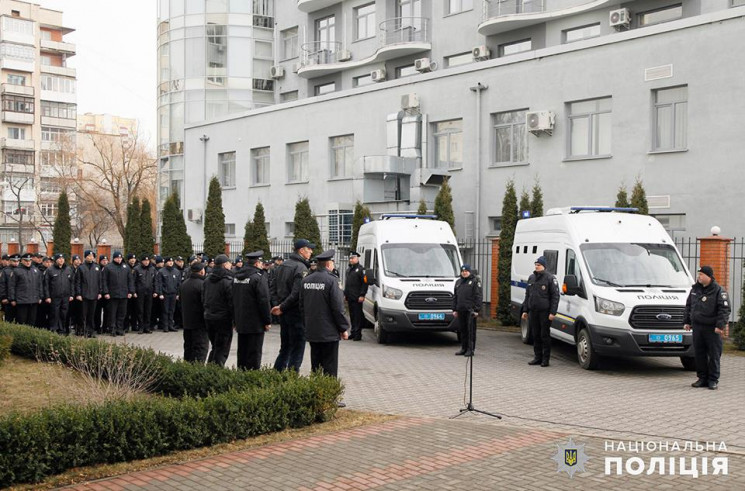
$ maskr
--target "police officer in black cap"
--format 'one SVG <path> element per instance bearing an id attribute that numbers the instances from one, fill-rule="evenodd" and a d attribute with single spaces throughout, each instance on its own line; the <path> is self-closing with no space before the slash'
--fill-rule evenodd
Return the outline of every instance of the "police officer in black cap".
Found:
<path id="1" fill-rule="evenodd" d="M 355 251 L 351 251 L 349 255 L 349 266 L 346 272 L 345 278 L 344 295 L 347 301 L 351 323 L 351 334 L 348 338 L 359 342 L 362 338 L 362 329 L 364 321 L 363 310 L 363 304 L 368 288 L 363 267 L 359 263 L 360 254 Z"/>
<path id="2" fill-rule="evenodd" d="M 94 319 L 96 332 L 100 334 L 104 332 L 111 332 L 111 326 L 108 324 L 109 301 L 103 294 L 103 274 L 104 270 L 109 263 L 109 259 L 107 255 L 101 254 L 98 259 L 98 264 L 101 275 L 100 279 L 101 291 L 101 295 L 96 304 Z"/>
<path id="3" fill-rule="evenodd" d="M 18 264 L 18 260 L 16 259 L 12 260 L 10 255 L 2 255 L 2 270 L 0 270 L 0 300 L 4 314 L 4 320 L 7 322 L 14 322 L 15 318 L 15 308 L 11 306 L 8 300 L 8 281 L 11 274 Z"/>
<path id="4" fill-rule="evenodd" d="M 153 300 L 155 293 L 155 278 L 156 272 L 155 268 L 151 263 L 149 255 L 143 255 L 140 259 L 140 263 L 134 268 L 135 284 L 135 294 L 137 305 L 137 322 L 140 333 L 145 334 L 152 333 L 151 320 Z"/>
<path id="5" fill-rule="evenodd" d="M 160 324 L 160 330 L 164 332 L 176 332 L 174 325 L 174 318 L 177 299 L 181 282 L 181 273 L 174 266 L 174 261 L 172 257 L 165 257 L 165 266 L 158 271 L 155 277 L 155 291 L 161 301 Z"/>
<path id="6" fill-rule="evenodd" d="M 125 332 L 133 331 L 137 331 L 140 329 L 138 325 L 138 316 L 136 292 L 128 299 L 127 306 L 127 313 L 124 324 L 125 328 Z M 136 281 L 135 268 L 137 265 L 137 256 L 133 253 L 127 253 L 127 264 L 129 267 L 130 273 L 133 277 L 133 281 Z"/>
<path id="7" fill-rule="evenodd" d="M 543 255 L 535 260 L 535 272 L 529 277 L 524 300 L 521 309 L 521 318 L 528 321 L 533 338 L 534 348 L 534 358 L 528 365 L 540 365 L 545 368 L 549 366 L 551 347 L 550 327 L 558 310 L 559 298 L 559 289 L 558 282 L 552 273 L 546 270 L 547 266 L 547 261 Z"/>
<path id="8" fill-rule="evenodd" d="M 102 288 L 104 296 L 108 301 L 108 324 L 114 336 L 124 336 L 124 322 L 127 312 L 127 301 L 131 298 L 134 293 L 134 278 L 131 273 L 129 266 L 123 260 L 122 252 L 116 251 L 112 255 L 112 262 L 105 267 L 103 271 L 103 275 Z"/>
<path id="9" fill-rule="evenodd" d="M 26 253 L 21 256 L 21 265 L 16 268 L 9 279 L 8 294 L 8 298 L 12 306 L 16 307 L 16 322 L 20 324 L 34 325 L 38 306 L 41 302 L 44 293 L 43 286 L 42 275 L 35 266 L 32 265 L 32 253 Z"/>
<path id="10" fill-rule="evenodd" d="M 201 261 L 194 261 L 189 267 L 189 275 L 180 288 L 181 307 L 183 320 L 184 360 L 188 362 L 196 362 L 204 364 L 207 358 L 209 347 L 209 339 L 204 316 L 203 297 L 205 269 Z"/>
<path id="11" fill-rule="evenodd" d="M 332 249 L 316 256 L 318 267 L 316 272 L 307 276 L 302 280 L 299 304 L 304 318 L 305 336 L 310 345 L 311 355 L 311 370 L 322 369 L 324 373 L 336 377 L 338 370 L 338 351 L 340 339 L 348 339 L 349 322 L 344 314 L 344 295 L 339 287 L 338 278 L 330 273 L 334 268 L 334 260 L 335 250 Z"/>
<path id="12" fill-rule="evenodd" d="M 305 344 L 305 333 L 303 325 L 303 318 L 298 305 L 302 279 L 309 274 L 309 260 L 316 245 L 305 239 L 297 239 L 294 244 L 294 253 L 277 270 L 276 277 L 271 289 L 272 306 L 271 314 L 279 316 L 281 329 L 280 333 L 281 343 L 280 350 L 273 367 L 277 370 L 284 370 L 288 368 L 299 371 L 304 356 Z"/>
<path id="13" fill-rule="evenodd" d="M 271 328 L 270 297 L 267 279 L 258 266 L 262 261 L 263 251 L 259 250 L 246 255 L 246 265 L 240 270 L 235 273 L 232 289 L 236 331 L 238 335 L 237 368 L 242 369 L 261 369 L 261 364 L 264 333 Z"/>
<path id="14" fill-rule="evenodd" d="M 87 249 L 84 253 L 84 260 L 77 272 L 76 281 L 76 295 L 82 302 L 82 316 L 85 334 L 88 337 L 95 337 L 95 332 L 97 328 L 95 316 L 97 303 L 102 297 L 102 272 L 100 266 L 95 261 L 95 252 Z"/>
<path id="15" fill-rule="evenodd" d="M 74 277 L 72 269 L 65 262 L 64 254 L 58 253 L 53 256 L 54 265 L 46 270 L 44 274 L 44 292 L 45 302 L 51 306 L 49 314 L 49 321 L 48 328 L 50 331 L 65 335 L 69 334 L 65 322 L 74 293 Z"/>
<path id="16" fill-rule="evenodd" d="M 52 309 L 50 304 L 45 302 L 46 294 L 44 292 L 41 304 L 37 308 L 35 326 L 40 328 L 49 329 L 50 324 L 53 322 Z M 34 253 L 32 256 L 32 266 L 36 268 L 42 276 L 42 285 L 44 285 L 46 271 L 53 266 L 53 259 L 50 257 L 41 255 L 40 253 Z"/>
<path id="17" fill-rule="evenodd" d="M 703 266 L 698 270 L 697 281 L 692 287 L 687 300 L 684 318 L 684 328 L 688 331 L 693 330 L 693 342 L 698 380 L 691 385 L 696 388 L 707 387 L 712 390 L 717 390 L 720 373 L 720 360 L 723 346 L 722 337 L 728 322 L 731 309 L 730 303 L 727 293 L 715 280 L 713 269 L 709 266 Z"/>
<path id="18" fill-rule="evenodd" d="M 207 277 L 204 283 L 203 302 L 206 323 L 211 346 L 211 350 L 208 356 L 208 363 L 213 363 L 224 366 L 229 355 L 233 334 L 233 297 L 232 292 L 233 276 L 231 272 L 231 264 L 229 258 L 224 253 L 215 257 L 215 268 Z"/>
<path id="19" fill-rule="evenodd" d="M 183 327 L 182 311 L 181 306 L 181 299 L 178 295 L 176 302 L 174 313 L 174 327 L 177 331 Z M 179 286 L 185 281 L 186 277 L 186 272 L 184 268 L 184 260 L 182 256 L 175 256 L 174 259 L 174 265 L 175 269 L 180 273 L 180 279 Z"/>
<path id="20" fill-rule="evenodd" d="M 458 320 L 460 329 L 461 343 L 461 350 L 455 353 L 456 355 L 473 356 L 475 347 L 476 327 L 476 319 L 481 311 L 482 303 L 482 293 L 481 284 L 477 277 L 473 276 L 470 264 L 463 264 L 461 268 L 461 277 L 457 280 L 454 288 L 453 307 L 453 314 Z"/>

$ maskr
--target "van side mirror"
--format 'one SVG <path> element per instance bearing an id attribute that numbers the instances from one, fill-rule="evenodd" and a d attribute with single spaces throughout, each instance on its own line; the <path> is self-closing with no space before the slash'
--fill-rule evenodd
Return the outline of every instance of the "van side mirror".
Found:
<path id="1" fill-rule="evenodd" d="M 576 275 L 564 275 L 564 282 L 562 288 L 562 292 L 567 295 L 576 295 L 581 293 L 581 289 L 578 283 Z"/>
<path id="2" fill-rule="evenodd" d="M 364 269 L 366 284 L 369 285 L 377 284 L 377 278 L 375 277 L 374 270 L 372 269 Z"/>

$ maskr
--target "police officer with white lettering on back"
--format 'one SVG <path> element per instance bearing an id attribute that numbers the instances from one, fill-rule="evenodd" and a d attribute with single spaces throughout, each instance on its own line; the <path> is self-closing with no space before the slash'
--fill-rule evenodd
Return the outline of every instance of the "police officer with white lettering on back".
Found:
<path id="1" fill-rule="evenodd" d="M 331 273 L 334 268 L 334 260 L 335 250 L 331 249 L 315 257 L 318 265 L 317 271 L 306 276 L 302 281 L 299 302 L 305 326 L 305 336 L 310 345 L 311 353 L 311 370 L 322 369 L 325 374 L 336 377 L 338 370 L 338 352 L 340 339 L 348 339 L 349 322 L 344 314 L 344 296 L 339 286 L 338 278 Z"/>
<path id="2" fill-rule="evenodd" d="M 717 390 L 720 373 L 720 361 L 722 350 L 722 337 L 729 318 L 731 309 L 727 292 L 715 281 L 713 269 L 709 266 L 702 266 L 698 271 L 697 282 L 693 285 L 687 300 L 684 319 L 684 328 L 688 331 L 693 330 L 693 342 L 698 380 L 691 385 L 696 388 L 707 387 L 712 390 Z"/>
<path id="3" fill-rule="evenodd" d="M 247 370 L 257 370 L 261 368 L 262 352 L 265 332 L 271 328 L 271 313 L 270 296 L 267 278 L 259 266 L 262 262 L 263 251 L 259 250 L 246 254 L 246 265 L 236 272 L 233 281 L 232 290 L 235 319 L 235 328 L 238 335 L 237 362 L 237 368 Z"/>
<path id="4" fill-rule="evenodd" d="M 546 270 L 547 260 L 543 255 L 535 260 L 535 271 L 529 278 L 524 301 L 521 308 L 522 318 L 528 320 L 534 343 L 534 358 L 528 365 L 540 365 L 545 368 L 549 366 L 551 347 L 550 326 L 558 310 L 559 298 L 559 287 L 557 279 L 551 273 Z"/>
<path id="5" fill-rule="evenodd" d="M 455 353 L 457 355 L 463 355 L 467 357 L 473 356 L 475 347 L 475 324 L 482 307 L 482 292 L 480 280 L 472 275 L 471 266 L 468 264 L 463 264 L 461 268 L 461 277 L 457 280 L 454 288 L 453 309 L 453 314 L 458 320 L 460 329 L 461 343 L 461 350 Z"/>

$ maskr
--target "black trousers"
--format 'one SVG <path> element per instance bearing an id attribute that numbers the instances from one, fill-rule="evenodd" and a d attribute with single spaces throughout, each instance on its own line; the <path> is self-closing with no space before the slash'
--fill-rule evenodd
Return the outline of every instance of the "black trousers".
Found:
<path id="1" fill-rule="evenodd" d="M 12 323 L 16 322 L 16 317 L 17 307 L 12 306 L 9 302 L 3 306 L 4 314 L 4 318 L 5 322 Z"/>
<path id="2" fill-rule="evenodd" d="M 238 333 L 237 361 L 237 368 L 247 370 L 257 370 L 261 368 L 263 342 L 265 333 Z"/>
<path id="3" fill-rule="evenodd" d="M 310 342 L 311 362 L 311 370 L 315 371 L 321 368 L 325 374 L 337 377 L 338 369 L 338 352 L 339 344 L 338 340 L 333 342 Z"/>
<path id="4" fill-rule="evenodd" d="M 62 333 L 65 332 L 69 332 L 67 328 L 66 321 L 69 309 L 70 302 L 69 301 L 69 297 L 58 297 L 56 298 L 52 298 L 52 304 L 45 304 L 50 307 L 51 307 L 48 318 L 48 327 L 50 331 Z"/>
<path id="5" fill-rule="evenodd" d="M 100 333 L 105 331 L 109 331 L 111 327 L 108 323 L 108 310 L 109 300 L 102 298 L 97 301 L 94 319 L 96 331 Z"/>
<path id="6" fill-rule="evenodd" d="M 42 328 L 49 329 L 50 325 L 53 321 L 53 315 L 50 320 L 51 306 L 44 301 L 42 303 L 38 304 L 36 312 L 35 321 L 33 321 L 29 324 Z"/>
<path id="7" fill-rule="evenodd" d="M 166 294 L 161 302 L 162 306 L 160 314 L 160 329 L 164 331 L 174 330 L 174 319 L 176 300 L 176 294 Z"/>
<path id="8" fill-rule="evenodd" d="M 151 330 L 151 319 L 153 300 L 152 292 L 148 293 L 142 292 L 144 293 L 138 293 L 137 302 L 138 327 L 143 332 Z"/>
<path id="9" fill-rule="evenodd" d="M 35 303 L 31 304 L 16 304 L 16 323 L 23 324 L 31 326 L 35 325 L 36 318 L 38 305 L 39 304 Z"/>
<path id="10" fill-rule="evenodd" d="M 476 320 L 471 311 L 465 310 L 462 311 L 458 310 L 458 321 L 461 339 L 461 349 L 465 352 L 472 352 L 475 348 L 476 326 Z"/>
<path id="11" fill-rule="evenodd" d="M 535 358 L 547 362 L 550 360 L 551 346 L 550 328 L 551 322 L 548 318 L 550 311 L 531 311 L 529 314 L 529 326 L 532 331 L 534 352 Z"/>
<path id="12" fill-rule="evenodd" d="M 96 330 L 96 323 L 95 314 L 97 310 L 97 300 L 90 300 L 84 298 L 82 304 L 82 320 L 85 330 L 86 337 L 92 335 Z"/>
<path id="13" fill-rule="evenodd" d="M 350 339 L 361 339 L 362 335 L 362 329 L 364 321 L 363 308 L 363 304 L 358 302 L 357 298 L 353 299 L 347 299 L 351 325 Z"/>
<path id="14" fill-rule="evenodd" d="M 173 326 L 177 329 L 181 329 L 183 326 L 182 316 L 181 301 L 179 298 L 175 303 L 174 319 Z"/>
<path id="15" fill-rule="evenodd" d="M 184 345 L 184 360 L 190 362 L 197 362 L 204 364 L 208 355 L 210 341 L 208 335 L 207 328 L 202 329 L 184 329 L 183 333 Z"/>
<path id="16" fill-rule="evenodd" d="M 161 301 L 159 297 L 153 299 L 152 305 L 151 316 L 151 328 L 155 329 L 159 324 L 163 301 Z"/>
<path id="17" fill-rule="evenodd" d="M 693 326 L 693 341 L 695 356 L 697 376 L 700 380 L 714 382 L 718 382 L 720 374 L 720 360 L 722 352 L 723 344 L 721 336 L 715 332 L 713 327 L 707 327 Z"/>
<path id="18" fill-rule="evenodd" d="M 224 366 L 229 354 L 233 336 L 232 321 L 228 320 L 205 320 L 207 327 L 208 336 L 211 344 L 211 348 L 207 360 L 208 363 L 213 363 Z"/>
<path id="19" fill-rule="evenodd" d="M 67 323 L 68 329 L 72 326 L 75 330 L 76 335 L 83 335 L 84 331 L 82 317 L 82 301 L 75 299 L 69 304 L 68 319 Z"/>
<path id="20" fill-rule="evenodd" d="M 280 339 L 281 343 L 279 353 L 275 361 L 274 368 L 281 371 L 290 368 L 298 372 L 303 360 L 306 340 L 302 316 L 299 311 L 289 311 L 280 316 Z"/>
<path id="21" fill-rule="evenodd" d="M 124 333 L 124 321 L 127 311 L 127 298 L 111 298 L 107 300 L 108 320 L 108 325 L 114 334 L 120 333 Z"/>
<path id="22" fill-rule="evenodd" d="M 133 297 L 133 298 L 128 299 L 127 306 L 127 313 L 125 319 L 125 328 L 128 332 L 129 330 L 136 331 L 140 329 L 138 325 L 138 299 Z"/>

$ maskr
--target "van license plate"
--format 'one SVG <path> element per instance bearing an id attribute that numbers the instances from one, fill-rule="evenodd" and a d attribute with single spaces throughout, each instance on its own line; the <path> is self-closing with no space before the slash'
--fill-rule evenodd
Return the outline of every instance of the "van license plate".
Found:
<path id="1" fill-rule="evenodd" d="M 418 319 L 421 320 L 445 320 L 445 313 L 422 313 L 418 314 Z"/>
<path id="2" fill-rule="evenodd" d="M 649 342 L 654 343 L 683 343 L 683 334 L 649 334 Z"/>

